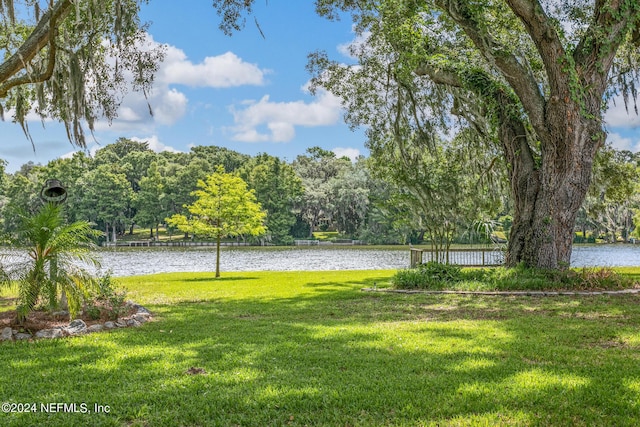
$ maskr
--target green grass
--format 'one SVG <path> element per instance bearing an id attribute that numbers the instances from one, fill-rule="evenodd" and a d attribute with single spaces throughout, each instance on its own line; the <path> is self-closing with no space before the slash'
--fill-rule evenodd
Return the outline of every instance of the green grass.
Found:
<path id="1" fill-rule="evenodd" d="M 402 295 L 362 292 L 363 287 L 385 286 L 393 275 L 392 271 L 336 272 L 271 272 L 225 273 L 220 280 L 207 273 L 157 275 L 122 279 L 134 299 L 156 312 L 156 321 L 142 327 L 61 340 L 0 344 L 0 394 L 2 401 L 47 403 L 58 402 L 110 405 L 110 414 L 0 414 L 0 425 L 82 426 L 87 425 L 146 426 L 245 426 L 510 425 L 637 425 L 640 415 L 640 296 L 555 297 L 475 297 L 451 295 Z M 189 367 L 204 368 L 206 375 L 187 375 Z M 640 268 L 628 272 L 640 276 Z"/>
<path id="2" fill-rule="evenodd" d="M 333 232 L 327 231 L 323 232 L 321 231 L 317 231 L 312 233 L 314 238 L 322 241 L 326 241 L 337 238 L 341 238 L 339 232 Z"/>

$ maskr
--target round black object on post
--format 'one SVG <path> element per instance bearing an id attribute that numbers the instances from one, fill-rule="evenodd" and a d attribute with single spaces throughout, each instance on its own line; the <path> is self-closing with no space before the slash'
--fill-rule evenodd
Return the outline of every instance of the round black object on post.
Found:
<path id="1" fill-rule="evenodd" d="M 59 180 L 55 179 L 48 179 L 45 184 L 41 191 L 40 196 L 42 200 L 46 202 L 57 203 L 61 203 L 65 201 L 67 197 L 67 191 Z"/>

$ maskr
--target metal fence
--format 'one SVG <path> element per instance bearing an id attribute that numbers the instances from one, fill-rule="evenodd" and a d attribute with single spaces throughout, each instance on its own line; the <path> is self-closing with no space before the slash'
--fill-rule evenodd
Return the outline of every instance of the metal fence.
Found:
<path id="1" fill-rule="evenodd" d="M 411 254 L 410 263 L 411 269 L 422 263 L 433 261 L 445 264 L 454 264 L 464 266 L 501 266 L 504 262 L 504 251 L 500 248 L 453 249 L 446 251 L 436 251 L 432 249 L 428 249 L 410 248 Z"/>

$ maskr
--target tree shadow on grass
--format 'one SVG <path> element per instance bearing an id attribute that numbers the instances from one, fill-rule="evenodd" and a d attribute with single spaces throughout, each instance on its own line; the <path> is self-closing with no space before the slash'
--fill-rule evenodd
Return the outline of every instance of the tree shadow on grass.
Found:
<path id="1" fill-rule="evenodd" d="M 364 288 L 372 288 L 376 286 L 386 284 L 390 278 L 387 277 L 382 277 L 378 278 L 368 278 L 357 280 L 347 280 L 339 282 L 338 281 L 322 282 L 317 282 L 307 283 L 303 285 L 306 288 L 348 288 L 353 289 L 354 285 L 359 287 L 357 289 Z"/>
<path id="2" fill-rule="evenodd" d="M 171 283 L 172 282 L 226 282 L 254 280 L 258 280 L 260 278 L 256 276 L 224 276 L 216 278 L 214 272 L 208 274 L 206 273 L 195 273 L 195 277 L 189 277 L 188 275 L 182 274 L 174 273 L 169 276 L 162 278 L 163 282 Z"/>
<path id="3" fill-rule="evenodd" d="M 569 422 L 626 424 L 638 408 L 625 382 L 640 374 L 632 353 L 605 355 L 600 349 L 585 355 L 579 339 L 592 332 L 592 325 L 575 319 L 566 323 L 569 328 L 552 328 L 553 323 L 539 314 L 501 321 L 480 319 L 469 325 L 475 306 L 469 299 L 457 304 L 466 311 L 460 319 L 450 313 L 447 320 L 405 321 L 406 316 L 390 307 L 387 317 L 395 317 L 400 329 L 386 331 L 387 322 L 374 329 L 366 314 L 344 313 L 338 318 L 326 319 L 286 300 L 261 303 L 234 302 L 223 304 L 222 310 L 212 317 L 204 307 L 175 307 L 187 323 L 182 325 L 186 340 L 180 344 L 195 352 L 188 364 L 202 366 L 210 374 L 207 379 L 195 381 L 194 388 L 208 386 L 217 391 L 214 406 L 221 413 L 233 414 L 229 420 L 241 424 L 245 415 L 254 414 L 256 423 L 284 422 L 291 413 L 299 423 L 334 424 L 338 423 L 369 424 L 437 422 L 483 416 L 488 422 L 562 424 Z M 189 324 L 206 320 L 210 327 L 198 328 L 208 333 L 194 333 L 188 338 Z M 262 313 L 262 317 L 238 320 L 234 314 L 247 312 Z M 180 390 L 172 389 L 159 399 L 168 399 Z M 322 295 L 316 304 L 328 304 L 333 301 Z M 619 369 L 622 365 L 626 370 L 629 379 Z M 255 415 L 255 408 L 263 408 L 261 414 Z M 287 316 L 273 315 L 284 310 Z"/>
<path id="4" fill-rule="evenodd" d="M 230 282 L 239 281 L 258 280 L 259 277 L 242 276 L 226 277 L 224 276 L 215 278 L 215 274 L 211 276 L 206 276 L 176 280 L 173 281 L 188 282 Z"/>
<path id="5" fill-rule="evenodd" d="M 96 425 L 144 424 L 153 425 L 385 425 L 452 424 L 631 425 L 640 414 L 640 363 L 632 341 L 627 348 L 593 345 L 623 334 L 633 334 L 640 323 L 639 298 L 555 299 L 367 294 L 327 282 L 311 285 L 319 291 L 285 298 L 250 298 L 194 303 L 180 303 L 162 307 L 162 319 L 139 328 L 65 341 L 3 345 L 0 358 L 5 371 L 17 374 L 0 377 L 0 388 L 5 396 L 19 378 L 19 391 L 9 393 L 8 398 L 100 402 L 113 406 L 112 416 L 91 418 Z M 82 416 L 45 417 L 32 413 L 21 419 L 8 417 L 16 425 L 38 421 L 40 425 L 81 425 Z M 190 367 L 202 368 L 202 374 L 189 375 Z M 65 382 L 55 372 L 64 372 Z"/>

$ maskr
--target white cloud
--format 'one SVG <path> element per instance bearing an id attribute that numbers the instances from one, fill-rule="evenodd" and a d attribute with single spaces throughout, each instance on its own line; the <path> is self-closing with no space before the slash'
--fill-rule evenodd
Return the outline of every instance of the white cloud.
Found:
<path id="1" fill-rule="evenodd" d="M 361 34 L 357 34 L 354 24 L 352 27 L 352 31 L 355 35 L 354 39 L 346 43 L 338 45 L 337 48 L 338 52 L 347 57 L 354 60 L 358 58 L 358 53 L 363 51 L 363 49 L 368 49 L 369 47 L 368 39 L 370 38 L 372 33 L 369 31 L 362 32 Z"/>
<path id="2" fill-rule="evenodd" d="M 176 123 L 186 115 L 189 101 L 187 96 L 174 85 L 182 85 L 193 87 L 226 88 L 236 86 L 264 84 L 264 76 L 269 71 L 260 69 L 257 65 L 245 62 L 232 52 L 204 58 L 202 62 L 194 64 L 180 48 L 168 45 L 166 49 L 164 61 L 160 65 L 154 81 L 154 85 L 146 98 L 140 92 L 130 92 L 124 98 L 118 110 L 118 117 L 110 124 L 103 120 L 96 123 L 96 130 L 101 131 L 133 132 L 131 131 L 153 133 L 156 125 L 170 126 Z M 144 42 L 146 50 L 159 46 L 150 34 Z"/>
<path id="3" fill-rule="evenodd" d="M 221 55 L 205 58 L 202 63 L 193 64 L 182 50 L 170 45 L 167 50 L 165 59 L 159 72 L 158 79 L 167 84 L 181 84 L 193 87 L 201 87 L 224 88 L 247 85 L 263 85 L 266 71 L 261 69 L 256 65 L 245 62 L 232 52 L 227 52 Z"/>
<path id="4" fill-rule="evenodd" d="M 350 148 L 337 147 L 332 150 L 333 152 L 338 158 L 343 157 L 347 157 L 353 162 L 357 160 L 357 159 L 361 154 L 360 149 Z"/>
<path id="5" fill-rule="evenodd" d="M 248 142 L 261 142 L 265 141 L 280 142 L 287 142 L 295 138 L 295 126 L 304 126 L 308 127 L 327 126 L 335 124 L 340 119 L 341 103 L 338 98 L 325 91 L 319 91 L 319 95 L 315 101 L 308 103 L 303 101 L 281 102 L 271 102 L 268 94 L 258 101 L 245 101 L 246 108 L 239 110 L 231 108 L 236 126 L 232 130 L 234 134 L 233 139 L 237 141 Z M 261 132 L 258 128 L 266 125 L 268 133 Z"/>
<path id="6" fill-rule="evenodd" d="M 104 147 L 100 145 L 95 143 L 87 147 L 87 149 L 83 150 L 74 150 L 61 155 L 58 157 L 65 159 L 69 158 L 69 159 L 73 157 L 74 154 L 78 152 L 83 151 L 90 157 L 94 157 L 96 153 L 99 149 L 103 148 Z"/>
<path id="7" fill-rule="evenodd" d="M 610 133 L 607 138 L 607 142 L 609 142 L 614 149 L 619 150 L 627 150 L 633 152 L 640 152 L 640 138 L 635 138 L 635 140 L 631 138 L 624 137 L 617 133 Z"/>
<path id="8" fill-rule="evenodd" d="M 605 114 L 604 119 L 607 125 L 611 127 L 635 128 L 640 127 L 640 116 L 635 113 L 632 99 L 630 100 L 629 111 L 626 110 L 623 98 L 620 96 L 609 102 L 608 109 Z"/>
<path id="9" fill-rule="evenodd" d="M 166 125 L 172 125 L 185 114 L 187 108 L 188 100 L 184 94 L 174 89 L 169 89 L 163 93 L 161 100 L 153 111 L 155 119 L 159 124 Z"/>
<path id="10" fill-rule="evenodd" d="M 157 152 L 169 151 L 170 152 L 179 152 L 181 151 L 169 146 L 168 146 L 160 141 L 157 135 L 153 135 L 145 138 L 134 137 L 128 138 L 133 141 L 138 142 L 144 142 L 148 143 L 149 148 L 154 151 Z"/>

